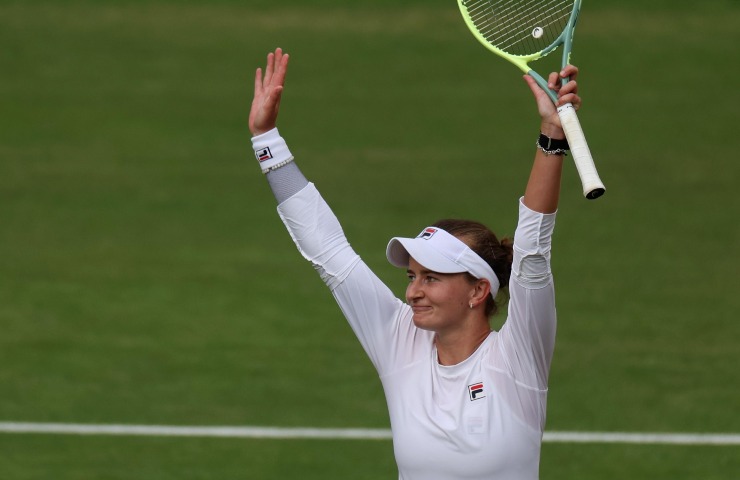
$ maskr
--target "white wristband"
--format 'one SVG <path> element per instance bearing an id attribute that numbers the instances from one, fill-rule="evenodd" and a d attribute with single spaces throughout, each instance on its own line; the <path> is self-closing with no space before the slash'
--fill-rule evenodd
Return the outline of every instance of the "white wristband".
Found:
<path id="1" fill-rule="evenodd" d="M 291 162 L 294 158 L 289 150 L 285 141 L 280 135 L 277 128 L 251 138 L 255 155 L 259 163 L 263 173 L 267 173 Z"/>

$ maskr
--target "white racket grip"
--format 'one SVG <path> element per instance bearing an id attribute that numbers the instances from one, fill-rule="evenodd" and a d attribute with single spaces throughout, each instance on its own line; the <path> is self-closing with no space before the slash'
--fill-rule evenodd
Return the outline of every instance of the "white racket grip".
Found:
<path id="1" fill-rule="evenodd" d="M 588 199 L 594 199 L 599 197 L 605 192 L 605 187 L 599 177 L 590 151 L 574 107 L 570 102 L 561 106 L 557 109 L 570 149 L 574 162 L 582 183 L 584 196 Z"/>

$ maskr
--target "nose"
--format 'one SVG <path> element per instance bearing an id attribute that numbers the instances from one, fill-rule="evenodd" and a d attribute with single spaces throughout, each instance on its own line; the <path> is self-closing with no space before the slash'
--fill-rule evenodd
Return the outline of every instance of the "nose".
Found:
<path id="1" fill-rule="evenodd" d="M 422 288 L 418 279 L 410 281 L 407 287 L 406 291 L 406 295 L 407 303 L 411 304 L 416 300 L 423 298 L 424 293 Z"/>

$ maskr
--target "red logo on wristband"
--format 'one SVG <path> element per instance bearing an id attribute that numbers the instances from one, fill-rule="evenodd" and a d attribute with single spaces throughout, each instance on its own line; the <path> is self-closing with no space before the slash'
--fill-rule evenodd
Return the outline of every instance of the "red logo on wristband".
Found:
<path id="1" fill-rule="evenodd" d="M 265 147 L 265 148 L 258 150 L 255 151 L 256 158 L 261 162 L 272 159 L 273 157 L 272 155 L 269 147 Z"/>

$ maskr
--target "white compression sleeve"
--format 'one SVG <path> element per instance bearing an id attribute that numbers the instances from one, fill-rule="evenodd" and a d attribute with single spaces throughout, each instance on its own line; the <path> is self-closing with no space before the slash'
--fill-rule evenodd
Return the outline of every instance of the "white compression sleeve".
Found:
<path id="1" fill-rule="evenodd" d="M 336 217 L 319 193 L 313 184 L 309 183 L 300 191 L 278 206 L 278 212 L 301 254 L 315 266 L 324 281 L 332 290 L 343 281 L 360 260 L 359 256 L 352 250 Z"/>
<path id="2" fill-rule="evenodd" d="M 266 178 L 279 205 L 280 204 L 303 189 L 309 183 L 296 164 L 294 162 L 274 170 L 266 174 Z"/>

